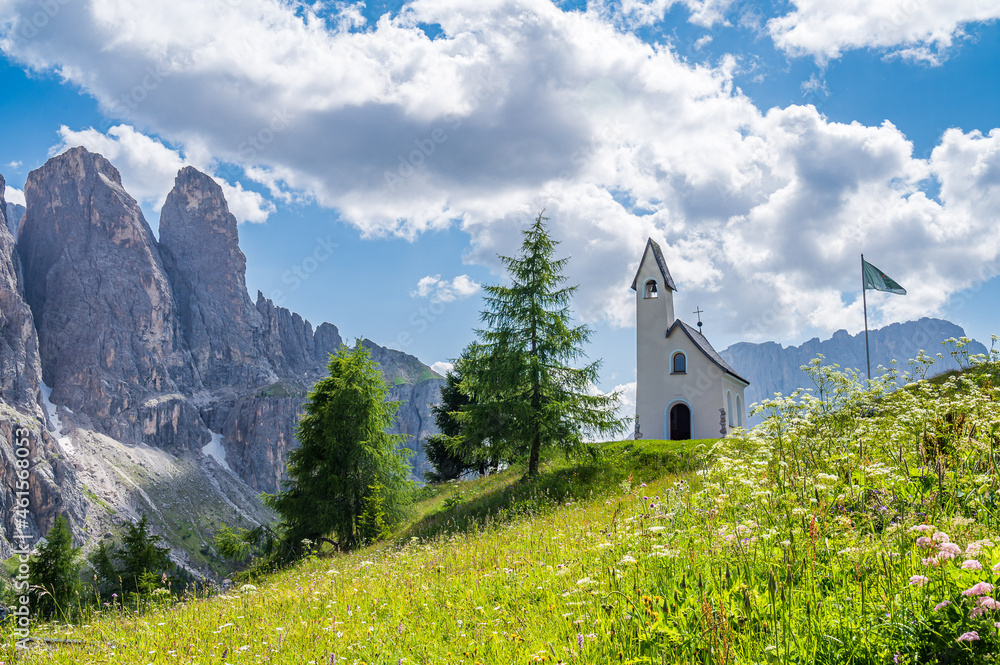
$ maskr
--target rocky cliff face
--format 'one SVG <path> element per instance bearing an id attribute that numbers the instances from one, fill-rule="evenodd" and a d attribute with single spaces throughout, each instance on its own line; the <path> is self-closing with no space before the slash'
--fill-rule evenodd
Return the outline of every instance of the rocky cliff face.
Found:
<path id="1" fill-rule="evenodd" d="M 299 315 L 285 308 L 276 306 L 258 290 L 256 308 L 264 322 L 264 332 L 263 343 L 278 374 L 283 377 L 303 377 L 324 371 L 329 354 L 336 352 L 343 342 L 336 327 L 328 323 L 321 324 L 314 334 L 311 324 Z"/>
<path id="2" fill-rule="evenodd" d="M 81 493 L 74 469 L 65 459 L 65 452 L 55 438 L 45 429 L 42 410 L 39 403 L 41 368 L 32 313 L 24 299 L 20 265 L 13 238 L 4 219 L 0 226 L 0 515 L 4 516 L 0 528 L 0 558 L 8 558 L 17 542 L 15 537 L 19 532 L 36 537 L 47 531 L 58 514 L 65 514 L 79 533 L 85 530 L 86 503 Z M 28 459 L 29 475 L 22 489 L 29 505 L 28 518 L 22 524 L 18 519 L 18 459 Z M 4 179 L 0 176 L 0 211 L 6 210 Z M 18 456 L 19 441 L 29 450 L 27 457 Z"/>
<path id="3" fill-rule="evenodd" d="M 6 224 L 15 240 L 18 234 L 18 226 L 26 210 L 24 206 L 8 202 L 3 206 L 4 210 L 0 211 L 0 215 L 6 213 Z"/>
<path id="4" fill-rule="evenodd" d="M 796 347 L 783 347 L 775 342 L 734 344 L 719 354 L 751 383 L 745 394 L 747 405 L 772 397 L 777 393 L 787 395 L 799 388 L 812 387 L 812 382 L 801 369 L 819 354 L 824 354 L 824 364 L 836 364 L 844 368 L 856 368 L 862 375 L 867 371 L 864 332 L 852 336 L 840 329 L 828 340 L 812 339 Z M 961 327 L 940 319 L 923 318 L 918 321 L 892 324 L 883 328 L 869 331 L 872 372 L 880 365 L 887 367 L 894 358 L 900 371 L 910 371 L 907 362 L 923 350 L 932 356 L 941 350 L 941 342 L 947 339 L 962 337 L 965 333 Z M 958 366 L 954 359 L 946 355 L 944 359 L 935 362 L 927 375 L 933 375 Z M 985 353 L 987 349 L 976 341 L 970 349 L 970 353 Z M 760 420 L 751 418 L 750 425 Z"/>
<path id="5" fill-rule="evenodd" d="M 41 371 L 37 340 L 32 314 L 23 297 L 24 291 L 20 259 L 15 249 L 15 241 L 4 221 L 0 233 L 0 393 L 7 404 L 31 413 L 38 410 L 38 399 Z M 6 185 L 0 176 L 0 210 L 6 209 L 6 202 L 2 196 Z"/>
<path id="6" fill-rule="evenodd" d="M 27 210 L 18 241 L 18 250 L 23 262 L 26 299 L 36 320 L 44 382 L 52 387 L 52 401 L 90 417 L 99 429 L 121 440 L 197 451 L 210 439 L 207 431 L 198 421 L 198 410 L 179 396 L 199 384 L 181 333 L 172 290 L 152 233 L 136 201 L 123 189 L 119 173 L 105 158 L 76 147 L 52 159 L 41 168 L 30 173 L 25 188 Z M 172 426 L 162 429 L 153 425 L 166 422 Z M 160 399 L 163 394 L 177 395 L 171 400 Z"/>
<path id="7" fill-rule="evenodd" d="M 0 402 L 0 458 L 4 462 L 0 506 L 6 519 L 0 538 L 0 555 L 8 551 L 13 527 L 13 431 L 22 424 L 30 434 L 32 451 L 31 519 L 26 527 L 34 536 L 44 532 L 59 511 L 69 516 L 79 542 L 90 543 L 120 522 L 145 512 L 173 546 L 175 561 L 206 573 L 212 534 L 221 522 L 249 526 L 271 518 L 255 494 L 280 489 L 288 452 L 297 445 L 294 434 L 309 387 L 326 373 L 327 358 L 343 344 L 336 326 L 326 322 L 314 329 L 307 320 L 259 295 L 252 303 L 245 286 L 245 258 L 239 248 L 237 225 L 216 182 L 192 168 L 182 169 L 161 213 L 160 238 L 157 242 L 135 201 L 122 187 L 118 171 L 101 156 L 75 147 L 30 174 L 25 189 L 28 206 L 16 243 L 5 218 L 0 226 Z M 416 358 L 364 340 L 402 406 L 395 431 L 412 436 L 407 445 L 419 451 L 419 440 L 435 430 L 429 407 L 439 399 L 440 379 Z M 422 453 L 414 458 L 416 475 L 424 470 Z M 0 178 L 0 218 L 6 210 Z"/>
<path id="8" fill-rule="evenodd" d="M 237 220 L 230 212 L 220 187 L 213 179 L 191 167 L 186 167 L 179 172 L 162 210 L 159 228 L 159 249 L 173 288 L 183 332 L 196 372 L 206 388 L 233 387 L 253 387 L 274 382 L 277 378 L 268 359 L 264 344 L 265 321 L 248 296 L 245 280 L 246 259 L 238 244 Z"/>

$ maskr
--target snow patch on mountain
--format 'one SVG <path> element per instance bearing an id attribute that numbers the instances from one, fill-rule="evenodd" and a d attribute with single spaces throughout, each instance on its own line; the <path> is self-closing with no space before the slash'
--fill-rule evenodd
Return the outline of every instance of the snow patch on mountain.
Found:
<path id="1" fill-rule="evenodd" d="M 222 444 L 224 439 L 223 435 L 213 432 L 209 443 L 202 448 L 202 454 L 213 457 L 218 463 L 226 469 L 232 472 L 231 467 L 227 464 L 225 448 Z"/>
<path id="2" fill-rule="evenodd" d="M 56 406 L 51 400 L 52 389 L 43 382 L 41 384 L 41 391 L 43 404 L 48 419 L 50 431 L 53 431 L 59 443 L 68 454 L 75 455 L 76 451 L 70 437 L 63 435 L 63 428 L 60 417 L 58 415 Z"/>

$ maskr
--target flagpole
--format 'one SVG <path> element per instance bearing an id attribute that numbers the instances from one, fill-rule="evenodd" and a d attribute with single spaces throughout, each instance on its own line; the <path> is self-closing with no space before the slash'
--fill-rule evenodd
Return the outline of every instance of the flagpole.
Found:
<path id="1" fill-rule="evenodd" d="M 868 330 L 867 315 L 866 292 L 866 285 L 864 273 L 864 262 L 863 253 L 861 254 L 862 280 L 862 289 L 864 313 L 865 334 L 866 348 L 867 374 L 866 377 L 868 382 L 870 382 L 871 367 L 870 366 L 870 354 Z"/>

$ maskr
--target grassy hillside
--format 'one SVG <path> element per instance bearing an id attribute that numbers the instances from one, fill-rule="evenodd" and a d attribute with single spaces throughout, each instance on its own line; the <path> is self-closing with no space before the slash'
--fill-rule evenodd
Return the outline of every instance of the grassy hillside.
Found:
<path id="1" fill-rule="evenodd" d="M 537 480 L 525 481 L 520 467 L 486 478 L 426 488 L 414 508 L 414 516 L 396 541 L 346 555 L 315 557 L 260 584 L 216 597 L 155 609 L 138 618 L 110 608 L 81 626 L 41 626 L 34 635 L 82 641 L 86 644 L 59 643 L 35 654 L 31 661 L 58 662 L 326 663 L 335 662 L 522 662 L 547 655 L 586 652 L 594 657 L 617 656 L 617 647 L 592 637 L 609 619 L 597 603 L 612 567 L 624 556 L 643 557 L 654 551 L 655 539 L 633 538 L 635 516 L 643 503 L 640 492 L 670 493 L 673 483 L 703 458 L 711 442 L 627 442 L 608 445 L 601 459 L 577 464 L 561 460 L 549 461 Z M 584 635 L 582 648 L 577 643 L 577 634 Z"/>
<path id="2" fill-rule="evenodd" d="M 80 627 L 43 626 L 35 632 L 87 643 L 50 645 L 23 662 L 160 663 L 991 663 L 1000 651 L 1000 607 L 993 588 L 1000 583 L 1000 393 L 987 374 L 971 374 L 890 393 L 888 379 L 865 387 L 828 368 L 814 368 L 817 393 L 763 404 L 763 425 L 718 442 L 625 442 L 608 445 L 598 461 L 550 461 L 540 479 L 525 481 L 519 468 L 492 477 L 427 489 L 396 541 L 345 555 L 314 558 L 229 594 L 129 616 L 109 607 Z"/>

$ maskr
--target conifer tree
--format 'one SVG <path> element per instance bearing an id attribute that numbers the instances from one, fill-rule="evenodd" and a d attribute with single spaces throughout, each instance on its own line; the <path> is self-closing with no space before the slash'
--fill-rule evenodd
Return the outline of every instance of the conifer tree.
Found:
<path id="1" fill-rule="evenodd" d="M 488 447 L 463 436 L 463 429 L 457 415 L 462 409 L 470 404 L 471 400 L 461 389 L 463 378 L 461 368 L 468 359 L 465 353 L 457 360 L 453 369 L 446 373 L 445 383 L 441 388 L 441 403 L 431 407 L 439 433 L 429 436 L 422 445 L 433 470 L 424 473 L 427 482 L 443 482 L 456 479 L 468 472 L 478 472 L 481 476 L 496 470 L 500 461 Z"/>
<path id="2" fill-rule="evenodd" d="M 122 536 L 122 543 L 115 553 L 115 558 L 121 563 L 117 571 L 125 592 L 148 591 L 142 581 L 157 578 L 174 567 L 169 557 L 169 548 L 157 545 L 161 537 L 149 533 L 148 517 L 144 513 L 138 522 L 128 524 Z"/>
<path id="3" fill-rule="evenodd" d="M 395 423 L 398 402 L 388 402 L 389 388 L 366 348 L 359 342 L 353 350 L 344 346 L 328 361 L 329 376 L 318 382 L 310 393 L 296 434 L 300 444 L 289 456 L 287 480 L 278 494 L 265 497 L 265 503 L 280 514 L 284 523 L 285 540 L 297 547 L 306 539 L 316 543 L 333 531 L 341 548 L 352 548 L 360 543 L 359 521 L 373 487 L 379 486 L 381 509 L 385 521 L 390 524 L 399 518 L 409 484 L 409 450 L 401 446 L 404 436 L 386 433 Z"/>
<path id="4" fill-rule="evenodd" d="M 611 434 L 623 432 L 626 422 L 615 414 L 618 395 L 595 394 L 592 388 L 597 379 L 600 360 L 577 368 L 572 365 L 586 357 L 583 348 L 592 333 L 587 325 L 571 326 L 569 304 L 576 287 L 564 287 L 563 271 L 568 259 L 553 259 L 557 243 L 550 236 L 541 213 L 524 233 L 521 251 L 517 257 L 499 256 L 511 280 L 510 286 L 486 286 L 486 308 L 480 316 L 487 328 L 477 331 L 479 340 L 468 347 L 466 361 L 462 363 L 462 390 L 472 401 L 457 414 L 464 438 L 489 447 L 491 453 L 509 461 L 527 455 L 529 476 L 537 475 L 541 450 L 552 447 L 570 451 L 579 448 L 585 434 Z"/>
<path id="5" fill-rule="evenodd" d="M 77 599 L 81 587 L 80 574 L 81 564 L 79 557 L 81 548 L 73 546 L 72 535 L 68 522 L 64 516 L 58 515 L 46 536 L 46 541 L 37 547 L 37 554 L 29 560 L 28 582 L 32 590 L 37 610 L 44 616 L 49 617 L 60 614 L 67 618 L 70 603 Z"/>
<path id="6" fill-rule="evenodd" d="M 149 591 L 158 585 L 163 575 L 175 567 L 169 556 L 169 547 L 159 546 L 160 536 L 150 533 L 148 516 L 144 513 L 139 521 L 125 525 L 120 544 L 101 542 L 88 557 L 92 572 L 96 579 L 96 590 L 103 598 L 119 592 L 123 594 Z"/>

